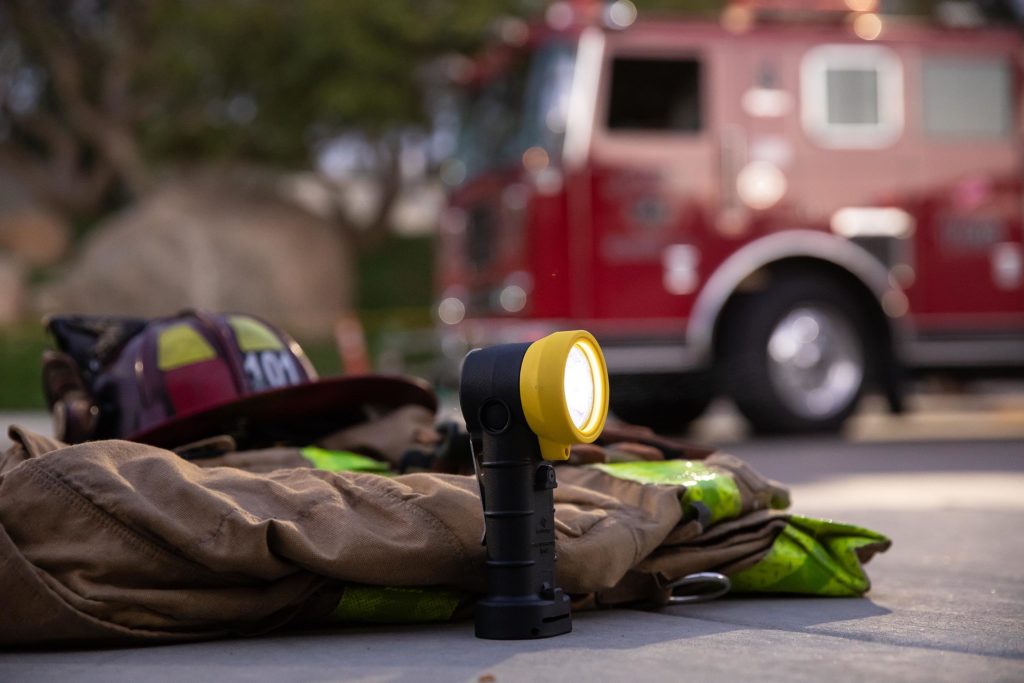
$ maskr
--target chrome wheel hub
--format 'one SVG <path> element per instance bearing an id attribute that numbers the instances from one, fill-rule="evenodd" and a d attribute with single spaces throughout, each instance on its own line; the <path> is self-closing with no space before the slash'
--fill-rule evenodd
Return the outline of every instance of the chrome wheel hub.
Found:
<path id="1" fill-rule="evenodd" d="M 861 344 L 852 325 L 839 312 L 816 306 L 804 306 L 789 312 L 773 329 L 768 342 L 768 366 L 770 378 L 780 397 L 789 409 L 804 418 L 823 419 L 839 413 L 856 398 L 864 377 L 864 356 Z"/>

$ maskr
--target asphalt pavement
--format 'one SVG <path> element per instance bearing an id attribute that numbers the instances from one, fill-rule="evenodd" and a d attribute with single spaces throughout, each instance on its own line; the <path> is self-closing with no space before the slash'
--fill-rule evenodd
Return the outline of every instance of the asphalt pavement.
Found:
<path id="1" fill-rule="evenodd" d="M 795 512 L 861 524 L 891 535 L 895 545 L 866 566 L 874 586 L 865 599 L 738 597 L 651 612 L 624 610 L 575 614 L 573 633 L 542 641 L 497 642 L 474 639 L 471 622 L 417 627 L 337 628 L 238 640 L 157 647 L 0 653 L 0 681 L 267 681 L 537 681 L 541 680 L 846 681 L 1024 681 L 1024 430 L 1024 413 L 1015 409 L 977 411 L 932 406 L 944 416 L 919 413 L 916 418 L 883 419 L 867 432 L 848 431 L 843 439 L 750 439 L 720 431 L 729 415 L 716 414 L 696 430 L 719 429 L 725 449 L 748 460 L 763 473 L 791 485 Z M 943 426 L 929 431 L 920 420 Z"/>

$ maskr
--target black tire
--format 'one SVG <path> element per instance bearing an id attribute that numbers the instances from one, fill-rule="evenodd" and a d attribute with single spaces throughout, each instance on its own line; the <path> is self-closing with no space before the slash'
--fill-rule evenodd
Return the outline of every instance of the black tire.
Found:
<path id="1" fill-rule="evenodd" d="M 706 374 L 685 374 L 674 373 L 652 375 L 613 375 L 610 379 L 610 409 L 617 417 L 625 422 L 648 427 L 661 434 L 675 435 L 684 432 L 690 423 L 702 414 L 714 397 L 710 377 Z"/>
<path id="2" fill-rule="evenodd" d="M 805 275 L 777 280 L 762 291 L 744 295 L 729 312 L 721 332 L 720 347 L 723 351 L 717 369 L 722 384 L 741 412 L 760 434 L 836 432 L 856 408 L 874 364 L 865 313 L 857 298 L 839 283 L 823 276 Z"/>

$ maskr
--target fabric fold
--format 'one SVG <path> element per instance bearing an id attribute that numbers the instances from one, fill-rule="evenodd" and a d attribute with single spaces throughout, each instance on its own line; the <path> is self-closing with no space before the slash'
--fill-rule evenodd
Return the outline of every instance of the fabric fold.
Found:
<path id="1" fill-rule="evenodd" d="M 103 441 L 67 446 L 21 430 L 11 430 L 16 444 L 0 460 L 0 644 L 6 646 L 55 642 L 167 641 L 247 634 L 328 618 L 366 621 L 434 619 L 460 615 L 485 588 L 482 513 L 476 479 L 469 476 L 427 473 L 396 476 L 315 469 L 310 460 L 334 469 L 343 459 L 321 453 L 307 459 L 296 449 L 223 454 L 196 465 L 167 450 L 124 441 Z M 596 467 L 560 467 L 554 499 L 559 583 L 581 607 L 659 601 L 667 583 L 690 572 L 713 569 L 733 575 L 742 590 L 801 590 L 811 585 L 820 595 L 867 590 L 860 563 L 887 546 L 887 539 L 873 532 L 791 516 L 770 508 L 785 500 L 785 490 L 753 472 L 740 460 L 716 453 L 695 465 L 679 461 L 625 462 L 631 477 L 623 478 Z M 635 465 L 667 465 L 653 484 L 638 475 Z M 794 559 L 801 551 L 815 563 L 796 566 Z"/>

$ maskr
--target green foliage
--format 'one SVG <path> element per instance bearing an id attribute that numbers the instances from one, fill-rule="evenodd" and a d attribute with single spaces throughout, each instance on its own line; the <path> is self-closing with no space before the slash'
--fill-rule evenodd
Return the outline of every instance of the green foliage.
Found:
<path id="1" fill-rule="evenodd" d="M 45 407 L 41 382 L 41 359 L 42 351 L 49 346 L 41 325 L 30 326 L 26 324 L 24 327 L 0 328 L 0 410 L 26 409 L 41 409 Z"/>
<path id="2" fill-rule="evenodd" d="M 312 145 L 341 131 L 358 130 L 372 138 L 393 129 L 426 123 L 420 70 L 431 58 L 446 52 L 470 49 L 481 41 L 496 16 L 517 9 L 522 3 L 512 0 L 299 0 L 278 2 L 267 0 L 159 0 L 151 17 L 153 41 L 142 69 L 142 83 L 158 83 L 163 93 L 142 135 L 151 158 L 228 157 L 293 166 L 308 166 Z"/>
<path id="3" fill-rule="evenodd" d="M 321 377 L 335 376 L 341 373 L 341 361 L 334 340 L 329 338 L 320 339 L 296 339 Z"/>
<path id="4" fill-rule="evenodd" d="M 41 357 L 44 350 L 52 347 L 40 326 L 27 324 L 16 327 L 0 327 L 0 411 L 42 410 L 46 408 L 41 385 Z M 430 324 L 429 312 L 424 306 L 404 309 L 380 309 L 361 316 L 372 355 L 378 353 L 382 336 L 398 329 L 424 328 Z M 321 376 L 325 377 L 340 374 L 342 368 L 335 341 L 330 338 L 299 338 L 298 341 Z"/>
<path id="5" fill-rule="evenodd" d="M 431 237 L 392 237 L 379 248 L 360 255 L 358 266 L 358 282 L 359 300 L 356 306 L 362 311 L 378 311 L 384 309 L 428 308 L 432 301 L 434 253 L 435 238 Z"/>
<path id="6" fill-rule="evenodd" d="M 391 237 L 380 247 L 362 254 L 357 265 L 359 299 L 357 306 L 371 356 L 377 357 L 389 334 L 429 328 L 432 324 L 430 307 L 433 288 L 434 237 Z M 303 338 L 298 340 L 321 376 L 337 375 L 343 370 L 334 339 Z"/>

